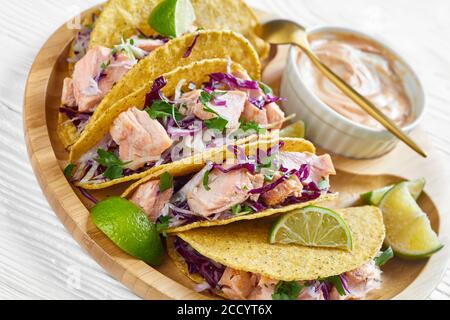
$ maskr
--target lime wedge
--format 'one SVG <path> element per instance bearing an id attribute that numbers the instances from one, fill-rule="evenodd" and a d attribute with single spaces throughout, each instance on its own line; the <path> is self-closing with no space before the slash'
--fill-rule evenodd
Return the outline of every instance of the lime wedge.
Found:
<path id="1" fill-rule="evenodd" d="M 170 37 L 178 37 L 189 31 L 196 19 L 194 8 L 190 0 L 164 0 L 158 4 L 151 13 L 148 20 L 148 24 L 157 32 L 162 35 Z"/>
<path id="2" fill-rule="evenodd" d="M 304 138 L 305 136 L 305 124 L 304 122 L 300 120 L 300 121 L 294 123 L 286 127 L 280 131 L 280 136 L 283 137 L 300 138 Z"/>
<path id="3" fill-rule="evenodd" d="M 385 187 L 368 192 L 361 195 L 361 199 L 367 204 L 378 206 L 380 202 L 383 197 L 394 185 L 390 185 Z M 411 181 L 406 181 L 407 186 L 413 198 L 417 200 L 424 188 L 425 184 L 425 178 L 415 180 Z"/>
<path id="4" fill-rule="evenodd" d="M 407 181 L 395 186 L 387 192 L 381 201 L 379 206 L 383 213 L 384 222 L 386 227 L 386 244 L 391 246 L 397 256 L 413 259 L 419 259 L 428 257 L 443 247 L 439 241 L 437 235 L 432 229 L 427 215 L 423 212 L 410 192 Z"/>
<path id="5" fill-rule="evenodd" d="M 129 254 L 153 265 L 159 265 L 163 260 L 164 252 L 160 237 L 154 224 L 149 221 L 142 209 L 126 199 L 118 197 L 111 197 L 100 202 L 91 209 L 92 218 L 96 226 L 113 241 L 116 245 Z"/>
<path id="6" fill-rule="evenodd" d="M 329 209 L 315 206 L 309 206 L 291 212 L 284 215 L 275 222 L 270 231 L 269 236 L 269 242 L 273 244 L 277 243 L 284 244 L 296 244 L 314 247 L 319 247 L 338 248 L 348 250 L 352 250 L 352 237 L 350 229 L 344 219 L 337 213 Z"/>

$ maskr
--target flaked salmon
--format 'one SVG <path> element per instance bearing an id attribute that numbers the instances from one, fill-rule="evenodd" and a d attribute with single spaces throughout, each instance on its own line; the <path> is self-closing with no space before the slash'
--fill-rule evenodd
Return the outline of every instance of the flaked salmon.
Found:
<path id="1" fill-rule="evenodd" d="M 248 297 L 248 300 L 272 300 L 272 296 L 275 290 L 278 281 L 262 276 L 258 276 L 259 280 L 257 282 L 256 286 L 252 291 Z"/>
<path id="2" fill-rule="evenodd" d="M 247 298 L 254 289 L 256 285 L 256 276 L 251 273 L 237 270 L 227 267 L 220 280 L 218 284 L 221 288 L 221 289 L 228 298 L 235 300 L 246 300 Z"/>
<path id="3" fill-rule="evenodd" d="M 145 212 L 151 221 L 156 222 L 161 212 L 164 207 L 169 201 L 173 194 L 173 188 L 166 190 L 161 193 L 159 189 L 159 180 L 153 180 L 142 185 L 138 188 L 130 200 L 134 203 L 142 208 Z"/>
<path id="4" fill-rule="evenodd" d="M 147 162 L 157 161 L 163 152 L 170 148 L 173 142 L 162 125 L 156 120 L 151 119 L 146 112 L 133 107 L 127 111 L 121 113 L 116 119 L 110 129 L 111 138 L 119 145 L 119 156 L 122 161 L 132 163 L 127 166 L 132 169 L 137 169 Z"/>
<path id="5" fill-rule="evenodd" d="M 318 156 L 314 154 L 305 152 L 304 153 L 296 152 L 280 152 L 279 155 L 279 159 L 283 166 L 289 170 L 295 169 L 299 168 L 302 164 L 310 164 L 310 175 L 309 179 L 315 182 L 319 182 L 324 177 L 336 174 L 336 172 L 330 156 L 329 154 L 326 154 Z"/>
<path id="6" fill-rule="evenodd" d="M 202 90 L 193 90 L 193 91 L 183 94 L 179 102 L 186 106 L 186 110 L 185 114 L 192 114 L 202 120 L 207 120 L 215 118 L 218 115 L 228 121 L 227 128 L 230 129 L 237 129 L 239 126 L 239 120 L 244 108 L 247 98 L 245 93 L 240 91 L 227 91 L 222 94 L 217 94 L 216 99 L 221 102 L 215 104 L 213 100 L 206 105 L 211 109 L 214 110 L 217 114 L 209 111 L 205 110 L 205 107 L 199 98 Z"/>
<path id="7" fill-rule="evenodd" d="M 261 174 L 254 175 L 250 173 L 245 169 L 236 170 L 226 173 L 224 173 L 215 168 L 209 175 L 209 190 L 206 190 L 202 182 L 187 193 L 186 196 L 190 209 L 197 214 L 206 217 L 231 209 L 234 205 L 242 203 L 250 197 L 249 191 L 262 186 L 264 178 Z M 225 169 L 231 165 L 224 165 Z"/>
<path id="8" fill-rule="evenodd" d="M 74 95 L 73 86 L 73 82 L 71 78 L 65 78 L 63 83 L 63 87 L 61 101 L 62 105 L 69 107 L 76 107 L 77 103 Z"/>
<path id="9" fill-rule="evenodd" d="M 112 86 L 120 80 L 130 69 L 133 65 L 126 55 L 122 54 L 111 55 L 112 49 L 99 46 L 89 50 L 83 58 L 77 62 L 74 68 L 74 72 L 72 77 L 73 89 L 73 93 L 80 112 L 93 112 L 95 108 L 106 94 L 111 90 Z M 67 97 L 71 94 L 67 92 Z M 64 88 L 68 89 L 69 87 Z"/>
<path id="10" fill-rule="evenodd" d="M 289 196 L 301 197 L 303 186 L 301 182 L 295 174 L 288 179 L 277 186 L 273 189 L 265 193 L 261 196 L 263 200 L 267 206 L 274 206 L 283 203 Z M 274 174 L 273 182 L 282 177 L 280 174 Z"/>

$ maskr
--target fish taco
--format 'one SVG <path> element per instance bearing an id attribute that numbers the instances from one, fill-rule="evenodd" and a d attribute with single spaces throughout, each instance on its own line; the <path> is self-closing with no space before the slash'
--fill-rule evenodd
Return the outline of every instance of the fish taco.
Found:
<path id="1" fill-rule="evenodd" d="M 109 111 L 116 102 L 144 86 L 153 79 L 178 67 L 187 65 L 204 59 L 217 58 L 231 59 L 240 63 L 253 79 L 259 79 L 261 67 L 257 54 L 249 42 L 242 35 L 229 31 L 208 31 L 204 30 L 184 35 L 173 40 L 158 38 L 146 38 L 142 36 L 135 36 L 111 48 L 102 46 L 97 46 L 88 50 L 84 56 L 74 64 L 72 76 L 64 79 L 58 123 L 58 134 L 65 147 L 70 148 L 88 128 L 92 129 L 100 117 Z"/>
<path id="2" fill-rule="evenodd" d="M 274 299 L 293 300 L 326 300 L 363 299 L 372 291 L 380 287 L 381 281 L 381 272 L 374 260 L 382 246 L 385 233 L 381 211 L 375 207 L 361 207 L 338 210 L 352 231 L 353 249 L 349 251 L 330 248 L 307 247 L 298 245 L 269 244 L 267 238 L 274 219 L 268 218 L 236 223 L 230 225 L 210 228 L 201 228 L 172 235 L 167 240 L 168 252 L 177 267 L 197 284 L 196 291 L 207 291 L 225 298 L 235 300 L 270 300 Z"/>
<path id="3" fill-rule="evenodd" d="M 161 170 L 165 165 L 186 158 L 188 162 L 195 154 L 203 153 L 212 154 L 230 144 L 244 144 L 256 139 L 258 135 L 271 135 L 277 131 L 285 120 L 284 113 L 276 102 L 280 99 L 270 94 L 264 93 L 261 83 L 250 79 L 245 69 L 240 65 L 224 59 L 209 59 L 176 69 L 157 78 L 132 94 L 117 102 L 108 113 L 103 114 L 93 127 L 88 127 L 83 135 L 70 150 L 70 162 L 77 167 L 71 180 L 85 189 L 100 189 L 126 181 L 137 180 L 148 174 Z"/>
<path id="4" fill-rule="evenodd" d="M 281 213 L 310 205 L 314 203 L 332 199 L 335 195 L 330 193 L 329 178 L 335 171 L 329 155 L 316 156 L 314 145 L 303 139 L 285 138 L 281 140 L 263 140 L 239 146 L 229 147 L 223 150 L 223 155 L 216 155 L 215 160 L 204 158 L 200 161 L 173 164 L 154 174 L 148 176 L 131 186 L 122 196 L 130 200 L 142 208 L 152 222 L 168 223 L 168 233 L 181 232 L 194 228 L 228 224 L 236 221 L 256 219 Z"/>
<path id="5" fill-rule="evenodd" d="M 110 0 L 104 8 L 92 33 L 90 47 L 101 46 L 111 47 L 119 43 L 122 37 L 127 38 L 134 36 L 138 29 L 144 36 L 151 36 L 158 35 L 157 31 L 150 26 L 148 22 L 149 17 L 155 8 L 163 2 L 169 2 L 171 1 L 151 0 Z M 244 35 L 249 39 L 261 58 L 262 60 L 268 55 L 269 45 L 257 36 L 255 32 L 260 25 L 259 20 L 254 11 L 242 0 L 190 0 L 194 13 L 194 20 L 190 29 L 202 28 L 206 30 L 230 30 Z"/>

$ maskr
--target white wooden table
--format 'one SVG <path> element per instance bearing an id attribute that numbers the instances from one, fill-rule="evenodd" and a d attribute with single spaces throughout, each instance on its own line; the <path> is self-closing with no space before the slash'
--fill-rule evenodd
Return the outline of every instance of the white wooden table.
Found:
<path id="1" fill-rule="evenodd" d="M 96 0 L 0 0 L 0 85 L 0 299 L 138 299 L 135 295 L 103 271 L 77 244 L 66 231 L 50 208 L 37 183 L 28 160 L 22 130 L 22 100 L 27 75 L 36 54 L 51 33 L 64 22 L 79 12 L 102 1 Z M 416 69 L 426 88 L 428 101 L 428 112 L 423 126 L 430 135 L 435 146 L 446 161 L 450 164 L 450 75 L 450 0 L 419 1 L 389 0 L 250 0 L 251 5 L 310 26 L 327 24 L 352 27 L 371 33 L 384 39 L 405 56 Z M 442 281 L 431 295 L 430 299 L 450 299 L 450 269 Z"/>

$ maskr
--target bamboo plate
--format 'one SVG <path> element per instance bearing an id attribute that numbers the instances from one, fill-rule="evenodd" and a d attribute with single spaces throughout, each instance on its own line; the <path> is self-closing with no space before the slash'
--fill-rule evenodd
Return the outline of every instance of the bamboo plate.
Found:
<path id="1" fill-rule="evenodd" d="M 68 230 L 76 240 L 102 267 L 136 294 L 144 299 L 204 299 L 209 297 L 195 292 L 192 288 L 194 284 L 183 275 L 177 271 L 168 257 L 161 267 L 153 268 L 141 261 L 127 255 L 117 247 L 93 225 L 88 210 L 90 203 L 84 198 L 66 180 L 62 171 L 66 164 L 68 155 L 59 141 L 56 132 L 57 114 L 59 106 L 63 79 L 67 74 L 66 56 L 75 31 L 68 29 L 65 24 L 57 30 L 44 45 L 35 60 L 28 78 L 24 103 L 24 129 L 29 156 L 35 173 L 42 189 L 53 209 Z M 446 246 L 429 260 L 411 262 L 395 259 L 384 267 L 384 282 L 381 289 L 372 293 L 370 299 L 425 299 L 437 285 L 446 269 L 446 264 L 450 254 L 450 249 L 447 235 L 449 230 L 447 181 L 449 181 L 442 164 L 423 131 L 416 131 L 414 137 L 426 150 L 431 156 L 425 161 L 400 144 L 393 152 L 379 159 L 362 161 L 346 159 L 336 156 L 332 158 L 340 172 L 332 181 L 333 190 L 341 192 L 341 196 L 338 202 L 330 205 L 340 206 L 356 204 L 359 193 L 401 180 L 400 176 L 409 179 L 423 176 L 427 178 L 426 192 L 419 200 L 421 207 L 429 214 L 433 228 L 439 232 L 441 239 Z M 285 60 L 286 49 L 282 48 L 267 67 L 265 73 L 265 81 L 273 85 L 278 85 Z M 122 191 L 125 186 L 94 193 L 97 198 Z M 83 14 L 90 14 L 90 9 Z"/>

